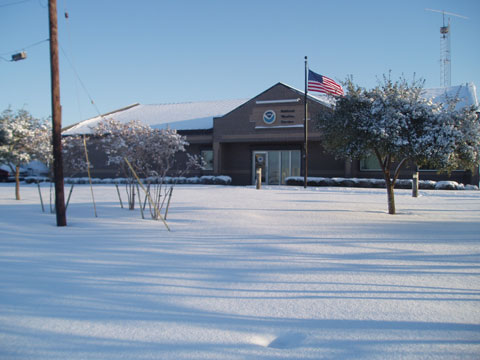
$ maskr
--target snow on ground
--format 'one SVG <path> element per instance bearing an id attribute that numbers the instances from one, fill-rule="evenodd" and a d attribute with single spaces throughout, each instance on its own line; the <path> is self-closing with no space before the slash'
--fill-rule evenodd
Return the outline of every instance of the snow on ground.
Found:
<path id="1" fill-rule="evenodd" d="M 383 189 L 267 187 L 259 191 L 251 187 L 181 185 L 176 187 L 168 219 L 172 231 L 168 232 L 161 222 L 141 219 L 140 212 L 120 209 L 114 185 L 94 185 L 98 217 L 94 217 L 89 186 L 76 184 L 68 210 L 68 227 L 56 227 L 54 215 L 41 212 L 36 185 L 21 185 L 22 201 L 14 201 L 14 184 L 2 184 L 0 190 L 0 359 L 136 359 L 479 359 L 480 349 L 480 191 L 420 191 L 420 198 L 412 198 L 409 190 L 396 190 L 398 216 L 387 215 L 386 193 Z M 48 198 L 48 184 L 42 187 L 44 198 Z"/>

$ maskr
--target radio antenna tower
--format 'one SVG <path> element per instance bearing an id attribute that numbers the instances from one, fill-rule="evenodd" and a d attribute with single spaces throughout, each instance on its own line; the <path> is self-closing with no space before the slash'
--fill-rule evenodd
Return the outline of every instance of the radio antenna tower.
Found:
<path id="1" fill-rule="evenodd" d="M 447 87 L 451 86 L 451 61 L 450 26 L 450 18 L 448 18 L 448 25 L 446 25 L 445 20 L 445 15 L 453 16 L 465 19 L 469 18 L 461 15 L 448 12 L 442 10 L 428 9 L 427 7 L 426 11 L 430 11 L 434 12 L 441 13 L 443 18 L 443 25 L 440 29 L 440 87 Z"/>

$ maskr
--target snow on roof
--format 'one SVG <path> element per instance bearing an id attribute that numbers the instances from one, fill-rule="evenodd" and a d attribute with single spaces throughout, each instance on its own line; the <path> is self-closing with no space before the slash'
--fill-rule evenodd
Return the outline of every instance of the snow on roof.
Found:
<path id="1" fill-rule="evenodd" d="M 168 128 L 179 130 L 194 130 L 209 129 L 213 128 L 213 118 L 224 115 L 245 103 L 249 99 L 237 99 L 235 100 L 223 100 L 217 101 L 195 102 L 164 104 L 154 104 L 150 105 L 136 104 L 130 106 L 104 115 L 95 117 L 81 122 L 63 131 L 63 135 L 68 135 L 91 134 L 95 128 L 102 119 L 114 119 L 122 123 L 127 123 L 131 121 L 139 121 L 154 128 Z"/>
<path id="2" fill-rule="evenodd" d="M 423 94 L 425 98 L 430 99 L 436 103 L 444 102 L 448 99 L 457 99 L 459 100 L 457 104 L 456 109 L 460 109 L 466 106 L 474 106 L 478 108 L 479 104 L 476 91 L 476 87 L 474 83 L 468 83 L 456 86 L 452 86 L 444 88 L 435 88 L 425 89 Z"/>
<path id="3" fill-rule="evenodd" d="M 235 100 L 227 100 L 162 104 L 143 105 L 137 103 L 115 111 L 83 121 L 64 130 L 62 135 L 71 135 L 90 134 L 102 119 L 114 119 L 123 123 L 134 121 L 139 121 L 154 128 L 170 128 L 178 130 L 200 130 L 213 128 L 213 118 L 225 115 L 248 101 L 250 99 L 237 99 Z M 435 102 L 442 102 L 449 98 L 459 98 L 457 108 L 474 105 L 478 108 L 479 104 L 476 93 L 476 86 L 472 83 L 467 83 L 463 85 L 444 88 L 433 88 L 424 90 L 424 98 L 430 98 Z M 309 97 L 329 107 L 334 106 L 335 98 L 330 96 L 321 94 L 313 95 L 309 93 Z M 284 85 L 302 94 L 302 91 L 282 83 Z"/>
<path id="4" fill-rule="evenodd" d="M 330 95 L 322 93 L 312 93 L 307 92 L 308 97 L 328 107 L 332 107 L 334 106 L 336 101 L 335 96 Z M 284 83 L 279 83 L 281 84 L 288 87 L 302 95 L 306 94 L 305 93 L 305 92 L 301 90 Z"/>

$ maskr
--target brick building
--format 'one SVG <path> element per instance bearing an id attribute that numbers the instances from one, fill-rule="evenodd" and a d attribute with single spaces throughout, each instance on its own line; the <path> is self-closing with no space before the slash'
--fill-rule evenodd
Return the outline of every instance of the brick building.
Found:
<path id="1" fill-rule="evenodd" d="M 192 154 L 201 154 L 207 162 L 207 168 L 193 175 L 229 175 L 234 185 L 247 185 L 255 183 L 255 168 L 262 167 L 262 181 L 267 184 L 284 184 L 287 176 L 303 176 L 304 121 L 304 92 L 282 83 L 278 83 L 251 99 L 177 104 L 151 105 L 136 104 L 102 116 L 112 117 L 119 121 L 139 120 L 155 128 L 169 127 L 186 136 L 190 144 L 187 151 Z M 319 134 L 312 121 L 308 121 L 308 177 L 331 177 L 382 178 L 382 174 L 375 161 L 367 158 L 359 161 L 339 160 L 324 151 Z M 475 172 L 461 170 L 455 171 L 449 176 L 437 174 L 436 170 L 421 170 L 421 179 L 442 180 L 448 179 L 468 184 L 479 184 L 478 168 Z M 319 112 L 331 111 L 331 100 L 326 96 L 322 97 L 309 95 L 307 100 L 309 117 L 313 119 Z M 63 130 L 63 135 L 89 134 L 95 125 L 103 117 L 95 117 Z M 105 167 L 105 157 L 98 153 L 92 155 L 94 167 L 92 176 L 103 177 L 112 177 L 112 170 Z M 478 105 L 474 85 L 469 84 L 463 87 L 452 87 L 451 91 L 464 92 L 465 97 L 460 104 L 469 105 L 474 104 Z M 440 99 L 445 91 L 430 89 L 425 93 L 433 98 Z M 413 169 L 406 167 L 400 177 L 410 178 Z"/>

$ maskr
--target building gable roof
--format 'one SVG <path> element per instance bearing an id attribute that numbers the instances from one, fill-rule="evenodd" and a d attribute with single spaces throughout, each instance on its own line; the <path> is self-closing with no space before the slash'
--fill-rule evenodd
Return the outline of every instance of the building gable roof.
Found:
<path id="1" fill-rule="evenodd" d="M 445 102 L 450 99 L 459 99 L 456 106 L 457 110 L 466 106 L 475 106 L 478 110 L 479 104 L 476 91 L 476 87 L 474 83 L 467 83 L 465 84 L 456 86 L 452 86 L 445 88 L 436 88 L 424 89 L 422 96 L 427 99 L 431 99 L 433 102 L 438 103 Z"/>
<path id="2" fill-rule="evenodd" d="M 303 100 L 305 95 L 305 92 L 297 89 L 291 86 L 281 82 L 278 82 L 267 89 L 258 94 L 244 103 L 233 109 L 229 112 L 219 117 L 225 117 L 236 111 L 241 107 L 245 106 L 248 102 L 255 101 L 260 98 L 274 89 L 278 87 L 283 87 L 293 92 Z M 335 100 L 333 96 L 325 95 L 327 94 L 313 95 L 307 92 L 308 99 L 315 102 L 327 107 L 333 107 Z"/>
<path id="3" fill-rule="evenodd" d="M 81 122 L 65 129 L 62 133 L 64 135 L 71 135 L 92 134 L 95 127 L 104 119 L 114 119 L 122 123 L 127 123 L 131 121 L 139 121 L 154 128 L 170 128 L 178 130 L 196 130 L 211 129 L 213 126 L 213 118 L 224 114 L 239 106 L 248 100 L 244 99 L 238 99 L 236 100 L 223 100 L 217 101 L 195 102 L 150 105 L 136 104 L 95 117 Z"/>
<path id="4" fill-rule="evenodd" d="M 251 99 L 244 99 L 178 103 L 145 105 L 136 103 L 108 113 L 82 121 L 62 130 L 62 135 L 75 135 L 92 134 L 95 127 L 104 119 L 114 119 L 123 123 L 127 123 L 131 121 L 139 121 L 154 128 L 170 128 L 178 130 L 205 130 L 213 128 L 213 119 L 223 117 L 235 111 L 249 102 L 260 98 L 277 87 L 283 87 L 295 93 L 303 99 L 305 92 L 281 82 L 280 81 Z M 469 106 L 473 105 L 479 107 L 475 86 L 472 82 L 461 86 L 454 86 L 447 88 L 425 89 L 423 96 L 431 99 L 435 102 L 445 101 L 446 98 L 460 98 L 457 107 Z M 308 93 L 308 99 L 327 107 L 333 107 L 336 99 L 330 95 Z"/>

